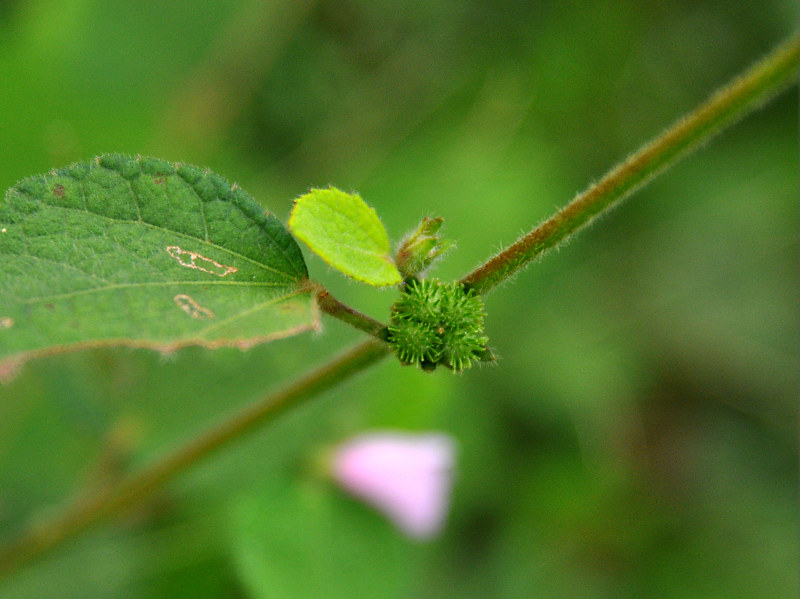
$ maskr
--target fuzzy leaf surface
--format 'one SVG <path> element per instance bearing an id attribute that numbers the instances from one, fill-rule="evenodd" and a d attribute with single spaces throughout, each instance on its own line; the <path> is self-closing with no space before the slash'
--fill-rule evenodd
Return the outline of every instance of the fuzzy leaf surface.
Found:
<path id="1" fill-rule="evenodd" d="M 398 284 L 402 278 L 390 254 L 390 244 L 388 236 L 374 209 L 367 205 L 358 194 L 349 194 L 335 188 L 315 189 L 297 199 L 289 221 L 289 226 L 293 233 L 334 268 L 355 279 L 376 286 L 384 286 Z"/>
<path id="2" fill-rule="evenodd" d="M 0 368 L 27 358 L 82 347 L 126 345 L 168 350 L 187 345 L 246 347 L 318 326 L 316 304 L 305 284 L 308 274 L 299 248 L 284 226 L 243 191 L 210 171 L 151 158 L 106 155 L 42 175 L 26 178 L 8 191 L 0 206 Z"/>

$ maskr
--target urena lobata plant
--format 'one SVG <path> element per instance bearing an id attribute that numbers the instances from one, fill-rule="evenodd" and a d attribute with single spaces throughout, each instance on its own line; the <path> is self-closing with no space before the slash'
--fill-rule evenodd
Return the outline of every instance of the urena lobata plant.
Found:
<path id="1" fill-rule="evenodd" d="M 107 155 L 25 179 L 8 191 L 0 207 L 0 377 L 10 378 L 25 361 L 49 354 L 90 347 L 125 345 L 168 351 L 187 345 L 247 347 L 320 327 L 319 311 L 366 331 L 368 340 L 231 417 L 171 453 L 114 484 L 104 486 L 46 522 L 36 522 L 0 550 L 0 573 L 11 573 L 106 517 L 129 507 L 190 466 L 255 426 L 272 420 L 284 410 L 313 397 L 394 352 L 401 362 L 432 370 L 439 365 L 461 372 L 477 361 L 493 361 L 483 329 L 484 310 L 480 297 L 607 211 L 709 139 L 796 82 L 800 43 L 796 35 L 628 158 L 546 221 L 454 283 L 424 277 L 428 268 L 454 246 L 438 236 L 442 219 L 427 219 L 392 253 L 389 238 L 375 211 L 357 195 L 333 188 L 313 190 L 297 199 L 287 228 L 238 186 L 205 169 L 153 158 Z M 385 324 L 344 304 L 311 278 L 295 236 L 335 268 L 354 279 L 376 287 L 397 287 L 398 296 Z"/>

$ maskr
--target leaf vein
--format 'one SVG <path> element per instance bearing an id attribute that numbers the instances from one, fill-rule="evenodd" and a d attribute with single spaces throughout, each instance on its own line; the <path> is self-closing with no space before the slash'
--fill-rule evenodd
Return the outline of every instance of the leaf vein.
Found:
<path id="1" fill-rule="evenodd" d="M 93 278 L 106 283 L 110 283 L 109 280 L 90 272 L 88 272 L 72 264 L 63 262 L 50 258 L 35 255 L 33 254 L 28 253 L 24 254 L 14 254 L 21 257 L 28 258 L 42 262 L 54 264 L 60 267 L 70 269 L 76 271 L 84 276 Z"/>
<path id="2" fill-rule="evenodd" d="M 298 295 L 309 293 L 307 290 L 299 290 L 289 294 L 270 299 L 269 301 L 258 304 L 249 309 L 219 321 L 200 330 L 196 334 L 203 336 L 214 330 L 243 318 L 277 303 Z"/>
<path id="3" fill-rule="evenodd" d="M 132 186 L 131 181 L 126 179 L 126 181 L 131 197 L 132 201 L 136 208 L 138 216 L 138 222 L 143 223 L 141 207 L 137 199 L 137 195 Z"/>
<path id="4" fill-rule="evenodd" d="M 264 227 L 250 214 L 235 205 L 232 200 L 233 191 L 229 189 L 227 198 L 221 198 L 219 199 L 225 201 L 229 208 L 236 207 L 241 214 L 265 233 L 272 245 L 283 257 L 290 269 L 298 275 L 296 278 L 302 278 L 305 274 L 300 270 L 298 270 L 284 248 L 277 242 L 268 228 Z M 196 188 L 196 183 L 190 183 L 181 177 L 179 177 L 190 189 L 198 198 L 202 204 L 202 198 Z M 274 269 L 270 269 L 276 272 L 281 272 Z"/>
<path id="5" fill-rule="evenodd" d="M 86 212 L 93 215 L 107 220 L 113 223 L 131 225 L 137 225 L 146 226 L 162 232 L 177 235 L 183 238 L 203 243 L 213 248 L 227 253 L 235 257 L 260 267 L 265 270 L 272 272 L 294 282 L 299 279 L 275 268 L 243 255 L 233 250 L 202 239 L 183 232 L 173 230 L 145 221 L 139 222 L 131 220 L 113 218 L 106 215 L 88 210 L 83 210 L 69 206 L 63 206 L 46 203 L 49 208 L 61 209 L 71 211 Z M 26 191 L 26 195 L 30 195 Z"/>
<path id="6" fill-rule="evenodd" d="M 93 287 L 60 294 L 28 298 L 20 303 L 31 304 L 46 301 L 52 301 L 62 299 L 68 299 L 77 296 L 122 289 L 130 289 L 152 287 L 187 286 L 201 286 L 205 287 L 214 285 L 250 287 L 281 287 L 280 283 L 245 282 L 189 281 L 158 281 L 154 282 L 124 283 L 111 284 L 101 287 Z M 290 297 L 288 295 L 280 297 Z M 299 292 L 291 292 L 294 294 Z"/>

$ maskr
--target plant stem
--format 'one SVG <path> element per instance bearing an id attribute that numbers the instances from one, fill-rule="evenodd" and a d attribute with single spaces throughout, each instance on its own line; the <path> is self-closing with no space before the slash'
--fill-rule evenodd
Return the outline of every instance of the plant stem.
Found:
<path id="1" fill-rule="evenodd" d="M 460 282 L 482 295 L 590 223 L 595 216 L 618 205 L 635 191 L 746 114 L 758 108 L 797 79 L 800 44 L 798 37 L 794 36 L 744 73 L 719 90 L 704 104 L 679 120 L 658 137 L 625 160 L 554 215 L 510 246 L 464 277 Z"/>
<path id="2" fill-rule="evenodd" d="M 324 312 L 342 321 L 379 339 L 385 342 L 385 333 L 387 329 L 386 325 L 358 311 L 343 303 L 330 294 L 322 285 L 312 281 L 307 281 L 307 287 L 316 294 L 318 306 Z"/>
<path id="3" fill-rule="evenodd" d="M 0 577 L 11 574 L 35 558 L 58 546 L 103 519 L 127 508 L 151 494 L 169 480 L 218 449 L 260 425 L 273 421 L 286 410 L 330 388 L 363 370 L 388 354 L 389 346 L 369 339 L 337 357 L 297 381 L 243 409 L 142 470 L 117 483 L 78 500 L 50 521 L 26 529 L 19 537 L 0 549 Z"/>

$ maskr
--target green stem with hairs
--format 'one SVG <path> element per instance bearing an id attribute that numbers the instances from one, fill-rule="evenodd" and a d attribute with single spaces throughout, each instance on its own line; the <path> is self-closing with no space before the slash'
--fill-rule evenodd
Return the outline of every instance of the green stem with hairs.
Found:
<path id="1" fill-rule="evenodd" d="M 485 293 L 523 267 L 579 230 L 598 214 L 611 208 L 691 151 L 749 112 L 753 111 L 796 80 L 800 43 L 796 36 L 716 93 L 706 104 L 679 121 L 659 137 L 631 156 L 551 218 L 462 279 L 463 283 L 479 293 Z M 370 339 L 306 375 L 297 381 L 243 409 L 218 425 L 199 435 L 160 460 L 123 480 L 76 502 L 49 521 L 32 526 L 0 550 L 0 576 L 11 574 L 34 559 L 57 547 L 98 522 L 141 501 L 185 470 L 219 449 L 257 427 L 275 420 L 283 412 L 308 400 L 367 368 L 389 354 L 389 345 Z M 381 324 L 335 300 L 321 287 L 315 287 L 322 310 L 380 339 Z"/>
<path id="2" fill-rule="evenodd" d="M 748 113 L 756 109 L 797 80 L 800 51 L 800 40 L 795 36 L 714 94 L 706 103 L 680 119 L 658 137 L 630 156 L 550 218 L 491 259 L 462 278 L 461 282 L 479 294 L 485 293 L 590 223 L 594 217 L 618 205 L 635 191 Z"/>
<path id="3" fill-rule="evenodd" d="M 273 421 L 285 411 L 325 391 L 374 364 L 389 353 L 389 345 L 369 339 L 284 388 L 261 399 L 200 434 L 156 462 L 123 480 L 72 503 L 48 522 L 40 523 L 23 531 L 21 535 L 0 549 L 0 577 L 11 574 L 25 564 L 55 548 L 108 516 L 116 514 L 146 498 L 177 475 L 232 441 L 260 426 Z"/>
<path id="4" fill-rule="evenodd" d="M 308 281 L 306 285 L 316 296 L 317 304 L 321 311 L 379 339 L 385 342 L 387 329 L 386 325 L 358 311 L 338 300 L 326 289 L 321 285 L 312 281 Z"/>

